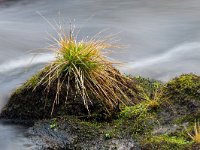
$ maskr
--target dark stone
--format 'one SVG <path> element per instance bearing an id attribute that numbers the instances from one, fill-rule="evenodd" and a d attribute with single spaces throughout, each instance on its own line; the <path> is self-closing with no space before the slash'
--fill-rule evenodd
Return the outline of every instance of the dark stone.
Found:
<path id="1" fill-rule="evenodd" d="M 44 150 L 49 149 L 49 150 L 53 149 L 62 150 L 103 150 L 140 150 L 139 146 L 131 137 L 122 139 L 118 138 L 105 139 L 102 135 L 102 133 L 97 130 L 87 127 L 84 126 L 80 124 L 72 119 L 68 119 L 70 120 L 65 120 L 65 123 L 62 122 L 58 122 L 58 127 L 53 129 L 50 128 L 49 122 L 48 120 L 44 121 L 40 121 L 38 122 L 32 127 L 27 131 L 27 135 L 32 143 L 35 143 L 37 148 L 40 149 Z"/>

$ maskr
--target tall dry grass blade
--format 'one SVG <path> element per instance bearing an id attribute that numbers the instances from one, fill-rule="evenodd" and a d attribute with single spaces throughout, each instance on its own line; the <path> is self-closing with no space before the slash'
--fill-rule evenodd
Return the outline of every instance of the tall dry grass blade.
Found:
<path id="1" fill-rule="evenodd" d="M 75 100 L 77 96 L 81 96 L 84 105 L 90 116 L 90 107 L 93 103 L 94 99 L 98 101 L 103 104 L 104 109 L 109 113 L 113 111 L 117 107 L 119 103 L 125 104 L 129 104 L 133 102 L 129 98 L 123 90 L 129 88 L 125 85 L 129 80 L 129 79 L 117 71 L 112 65 L 118 65 L 118 63 L 107 59 L 105 50 L 112 48 L 116 48 L 117 46 L 107 42 L 110 37 L 109 36 L 104 39 L 100 39 L 96 40 L 96 36 L 86 41 L 84 40 L 78 41 L 76 40 L 77 34 L 74 38 L 75 31 L 71 24 L 69 34 L 65 34 L 61 26 L 57 25 L 61 33 L 58 33 L 58 39 L 52 39 L 57 43 L 58 47 L 53 46 L 49 49 L 54 51 L 56 56 L 56 60 L 47 66 L 40 79 L 40 80 L 34 89 L 41 85 L 46 86 L 45 89 L 48 93 L 50 90 L 54 90 L 55 98 L 52 102 L 51 116 L 53 113 L 56 105 L 61 104 L 61 101 L 66 104 L 70 94 L 74 95 Z M 66 100 L 60 99 L 60 95 L 63 95 L 64 92 Z"/>

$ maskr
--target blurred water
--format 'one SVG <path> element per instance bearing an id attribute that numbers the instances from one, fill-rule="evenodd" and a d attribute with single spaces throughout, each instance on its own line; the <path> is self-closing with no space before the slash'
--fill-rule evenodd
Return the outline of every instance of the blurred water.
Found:
<path id="1" fill-rule="evenodd" d="M 0 150 L 32 150 L 36 149 L 36 146 L 34 145 L 29 141 L 28 141 L 26 137 L 23 133 L 25 132 L 26 128 L 22 127 L 23 126 L 13 125 L 5 124 L 1 122 L 0 123 Z"/>
<path id="2" fill-rule="evenodd" d="M 80 37 L 89 36 L 93 35 L 102 30 L 107 29 L 107 34 L 120 32 L 118 35 L 121 40 L 119 43 L 127 46 L 115 51 L 110 57 L 118 59 L 126 63 L 124 67 L 120 69 L 124 72 L 154 78 L 165 81 L 182 73 L 187 73 L 192 72 L 200 74 L 199 66 L 200 64 L 200 1 L 198 0 L 150 0 L 83 0 L 56 0 L 21 0 L 15 1 L 10 0 L 9 3 L 4 3 L 0 0 L 0 95 L 1 99 L 0 104 L 0 109 L 6 103 L 6 99 L 11 91 L 16 87 L 23 83 L 27 78 L 38 70 L 46 63 L 54 59 L 51 53 L 45 53 L 33 58 L 35 52 L 44 52 L 36 49 L 42 48 L 48 45 L 47 37 L 49 37 L 48 33 L 55 34 L 52 28 L 38 13 L 42 14 L 45 18 L 49 20 L 55 25 L 54 20 L 58 20 L 59 14 L 66 20 L 76 20 L 75 22 L 81 30 Z M 2 126 L 0 124 L 0 148 L 7 142 L 1 137 L 8 136 L 9 140 L 14 136 L 13 132 L 19 132 L 15 128 Z M 3 146 L 5 150 L 7 148 Z"/>

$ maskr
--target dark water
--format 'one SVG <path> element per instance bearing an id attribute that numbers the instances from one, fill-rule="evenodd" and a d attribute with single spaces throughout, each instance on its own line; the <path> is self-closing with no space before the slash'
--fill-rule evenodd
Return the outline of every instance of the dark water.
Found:
<path id="1" fill-rule="evenodd" d="M 52 55 L 37 49 L 48 46 L 48 33 L 55 34 L 53 29 L 41 15 L 47 19 L 53 24 L 59 20 L 59 14 L 68 23 L 71 21 L 81 29 L 80 36 L 91 36 L 102 30 L 106 29 L 106 34 L 121 32 L 117 35 L 120 39 L 119 43 L 125 45 L 126 47 L 115 51 L 110 57 L 118 59 L 126 63 L 121 71 L 136 75 L 140 75 L 166 81 L 173 77 L 182 73 L 187 73 L 192 72 L 200 74 L 199 64 L 200 66 L 200 0 L 194 0 L 122 0 L 55 0 L 27 0 L 9 1 L 9 3 L 4 3 L 0 0 L 0 105 L 0 109 L 6 103 L 6 99 L 11 91 L 16 87 L 23 83 L 28 77 L 39 69 L 43 65 L 54 59 Z M 17 149 L 22 149 L 26 147 L 23 140 L 27 141 L 23 136 L 22 131 L 15 127 L 0 125 L 0 149 L 8 150 L 12 149 L 12 143 Z M 43 53 L 35 57 L 32 57 L 38 52 Z"/>

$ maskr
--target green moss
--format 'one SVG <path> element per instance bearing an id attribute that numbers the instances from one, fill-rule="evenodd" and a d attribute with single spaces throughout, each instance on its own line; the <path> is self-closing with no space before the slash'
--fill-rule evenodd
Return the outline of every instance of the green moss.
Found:
<path id="1" fill-rule="evenodd" d="M 33 88 L 39 83 L 40 79 L 40 73 L 39 73 L 35 75 L 30 78 L 24 85 L 24 87 L 29 88 Z"/>
<path id="2" fill-rule="evenodd" d="M 110 139 L 115 138 L 117 134 L 116 130 L 112 129 L 109 130 L 105 131 L 104 132 L 104 139 L 106 140 Z"/>
<path id="3" fill-rule="evenodd" d="M 50 122 L 50 128 L 53 129 L 58 127 L 57 118 L 53 118 Z"/>
<path id="4" fill-rule="evenodd" d="M 136 101 L 136 104 L 131 106 L 122 106 L 116 117 L 111 116 L 109 122 L 102 122 L 102 120 L 98 120 L 100 113 L 96 112 L 89 117 L 84 118 L 84 115 L 80 115 L 78 121 L 74 121 L 73 128 L 73 132 L 78 132 L 82 135 L 82 139 L 88 138 L 87 139 L 91 140 L 95 137 L 97 138 L 102 137 L 105 141 L 114 138 L 132 138 L 140 143 L 144 149 L 171 150 L 179 150 L 186 148 L 190 149 L 193 144 L 192 140 L 188 135 L 188 133 L 193 133 L 194 127 L 194 122 L 200 118 L 200 113 L 199 109 L 200 105 L 200 77 L 193 74 L 185 74 L 173 79 L 164 85 L 160 82 L 155 80 L 147 79 L 140 77 L 134 78 L 137 80 L 138 96 L 140 101 Z M 38 73 L 29 80 L 19 89 L 15 92 L 28 88 L 33 89 L 37 84 L 42 74 Z M 158 133 L 152 132 L 157 129 L 158 125 L 162 127 L 170 128 L 177 124 L 178 127 L 171 132 L 165 131 Z M 57 128 L 59 123 L 59 118 L 51 120 L 50 124 L 50 128 Z M 37 110 L 32 110 L 35 114 L 35 111 L 40 112 L 36 116 L 44 113 L 42 108 L 41 102 L 39 101 L 37 106 Z M 60 109 L 54 117 L 68 115 L 65 109 Z M 24 106 L 26 106 L 28 113 L 33 102 L 28 103 L 24 101 Z M 165 99 L 167 99 L 171 106 L 165 104 Z M 76 110 L 74 105 L 68 109 L 71 110 Z M 27 100 L 32 99 L 33 95 L 37 97 L 33 94 L 27 98 Z M 38 100 L 42 100 L 44 104 L 45 98 L 43 101 L 38 94 Z M 50 107 L 46 102 L 46 108 L 51 108 Z M 22 108 L 19 112 L 20 114 L 24 107 L 20 107 Z M 26 91 L 23 95 L 28 95 Z M 92 106 L 93 109 L 97 109 L 101 107 L 96 108 Z M 15 100 L 19 100 L 18 96 Z M 42 111 L 38 111 L 40 107 Z M 72 120 L 75 120 L 73 115 Z M 18 106 L 17 104 L 12 107 Z M 39 88 L 38 91 L 42 91 Z M 167 120 L 166 122 L 163 118 Z M 35 94 L 37 94 L 36 90 Z M 49 100 L 51 100 L 50 96 Z"/>
<path id="5" fill-rule="evenodd" d="M 151 134 L 151 132 L 155 125 L 157 125 L 157 112 L 159 108 L 160 102 L 160 97 L 161 89 L 163 84 L 161 82 L 154 80 L 147 79 L 140 77 L 135 78 L 137 81 L 137 87 L 139 91 L 138 96 L 139 94 L 140 100 L 141 102 L 132 106 L 125 106 L 121 108 L 118 119 L 113 121 L 114 131 L 116 137 L 116 135 L 125 136 L 132 136 L 136 138 L 139 136 L 145 136 Z M 110 135 L 113 135 L 113 131 L 111 132 L 112 134 Z"/>
<path id="6" fill-rule="evenodd" d="M 187 122 L 194 122 L 195 120 L 199 120 L 200 118 L 200 110 L 198 111 L 197 112 L 192 114 L 193 115 L 189 114 L 185 115 L 176 119 L 174 122 L 174 123 L 179 124 L 181 124 Z"/>
<path id="7" fill-rule="evenodd" d="M 155 95 L 156 92 L 160 92 L 163 86 L 163 83 L 160 81 L 152 79 L 146 78 L 144 78 L 140 76 L 136 77 L 135 78 L 138 83 L 138 89 L 140 90 L 139 94 L 142 99 L 146 100 L 150 99 L 154 99 Z"/>
<path id="8" fill-rule="evenodd" d="M 40 79 L 43 73 L 47 70 L 48 70 L 48 67 L 46 67 L 40 71 L 27 80 L 23 85 L 18 88 L 17 88 L 13 94 L 18 94 L 23 90 L 32 89 L 33 90 L 37 85 L 40 81 L 42 79 Z"/>
<path id="9" fill-rule="evenodd" d="M 155 110 L 151 109 L 149 101 L 144 101 L 140 103 L 133 106 L 128 106 L 124 107 L 120 113 L 119 119 L 118 122 L 115 123 L 119 125 L 117 126 L 123 126 L 123 124 L 129 124 L 130 134 L 134 135 L 143 134 L 145 133 L 146 134 L 152 130 L 154 125 L 155 125 L 156 121 L 156 114 Z"/>
<path id="10" fill-rule="evenodd" d="M 81 121 L 80 124 L 81 124 L 88 127 L 92 127 L 97 129 L 101 127 L 103 125 L 101 123 L 95 122 L 85 121 Z"/>
<path id="11" fill-rule="evenodd" d="M 123 110 L 120 112 L 120 117 L 125 118 L 131 119 L 132 118 L 139 118 L 137 119 L 141 118 L 145 118 L 147 117 L 149 113 L 147 112 L 149 111 L 148 108 L 148 103 L 144 102 L 142 102 L 133 106 L 127 106 L 121 109 Z"/>
<path id="12" fill-rule="evenodd" d="M 182 102 L 184 101 L 191 100 L 191 99 L 200 101 L 200 76 L 199 76 L 192 74 L 184 74 L 179 77 L 175 78 L 166 84 L 164 90 L 164 96 L 168 98 L 172 101 Z"/>
<path id="13" fill-rule="evenodd" d="M 160 116 L 164 122 L 180 124 L 187 122 L 192 121 L 199 118 L 200 97 L 200 76 L 199 76 L 192 74 L 184 74 L 180 76 L 173 79 L 164 85 L 162 89 L 162 94 L 160 100 L 161 100 L 160 107 L 161 112 Z M 165 115 L 162 114 L 167 114 Z"/>
<path id="14" fill-rule="evenodd" d="M 163 83 L 159 81 L 147 78 L 140 77 L 136 77 L 136 80 L 138 83 L 137 87 L 139 91 L 138 94 L 140 99 L 147 102 L 145 103 L 148 103 L 148 107 L 151 107 L 153 109 L 158 109 L 160 105 L 160 100 L 162 93 Z"/>
<path id="15" fill-rule="evenodd" d="M 158 136 L 153 136 L 148 139 L 146 139 L 143 141 L 143 145 L 145 148 L 143 149 L 147 149 L 151 150 L 149 149 L 160 150 L 180 150 L 185 148 L 191 145 L 193 143 L 189 141 L 188 141 L 182 137 L 171 136 L 165 135 L 160 135 Z"/>

